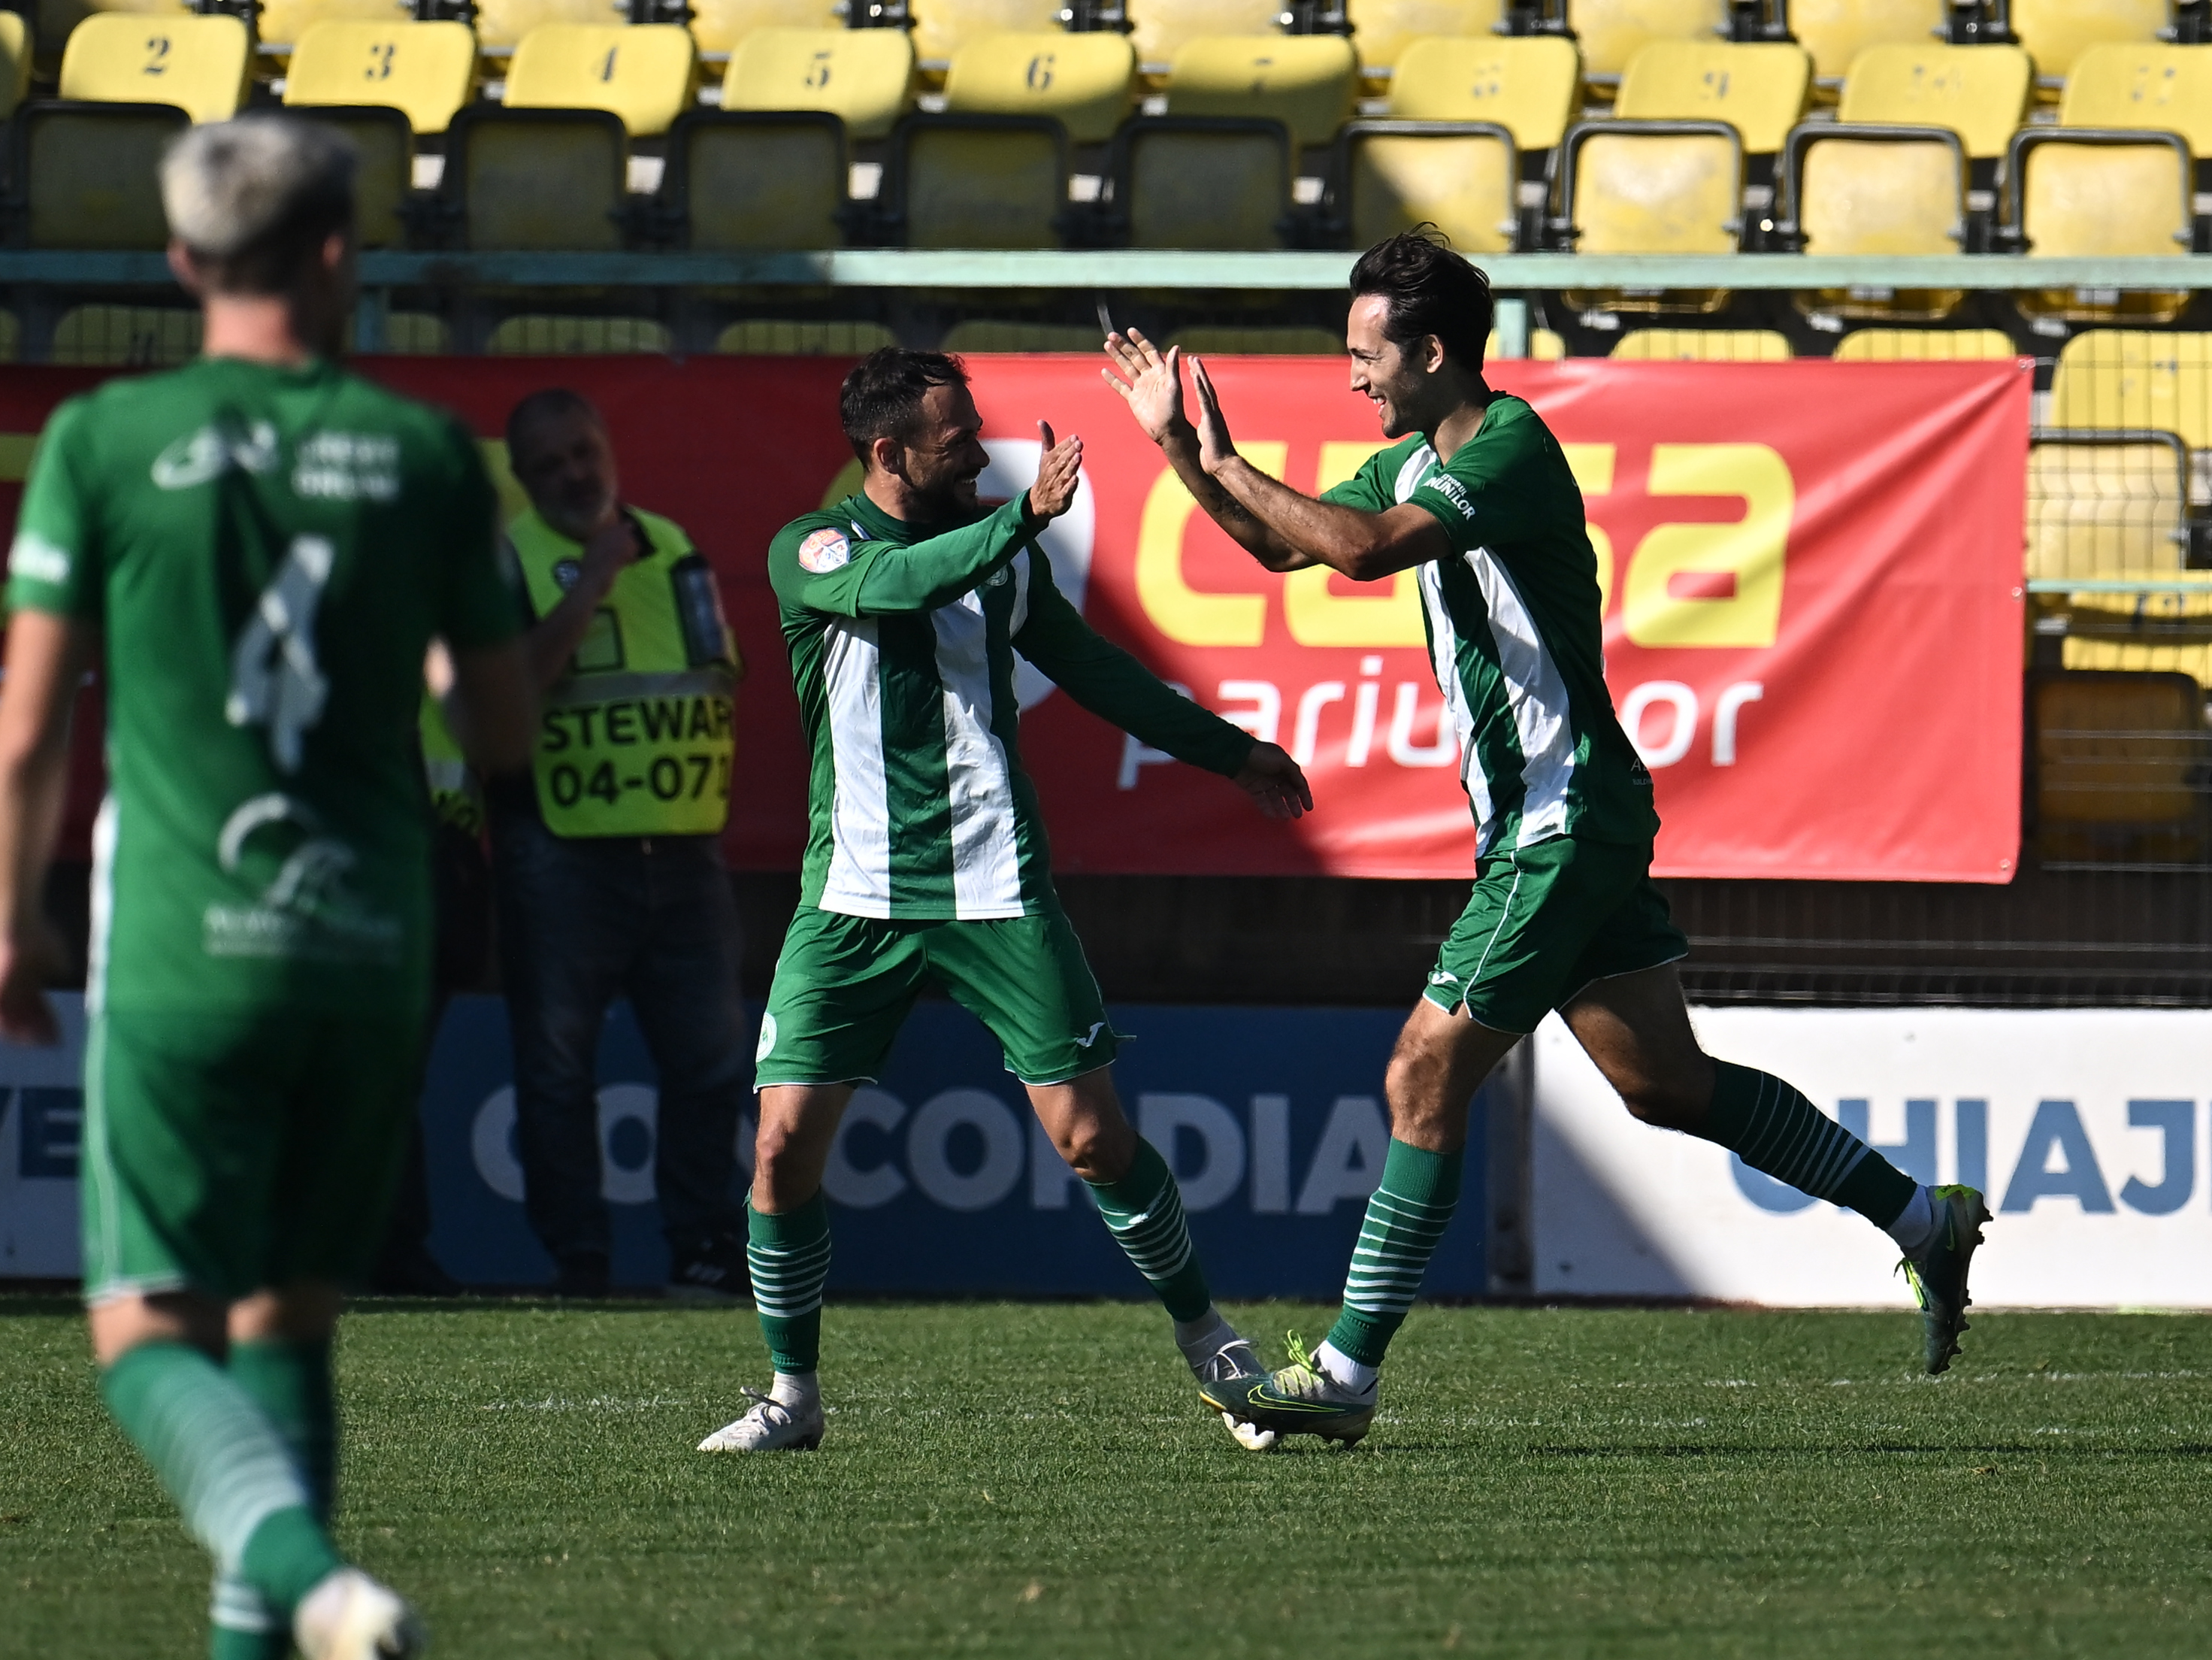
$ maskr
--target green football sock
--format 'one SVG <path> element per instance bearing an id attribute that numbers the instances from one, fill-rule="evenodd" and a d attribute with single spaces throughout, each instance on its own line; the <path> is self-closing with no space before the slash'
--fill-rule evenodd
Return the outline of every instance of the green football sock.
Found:
<path id="1" fill-rule="evenodd" d="M 307 1483 L 316 1516 L 327 1526 L 335 1497 L 336 1418 L 331 1376 L 331 1344 L 326 1341 L 307 1344 L 268 1341 L 246 1341 L 232 1344 L 227 1368 L 231 1377 L 257 1402 L 285 1441 Z M 284 1660 L 290 1651 L 290 1633 L 257 1592 L 234 1574 L 217 1574 L 211 1602 L 210 1660 Z"/>
<path id="2" fill-rule="evenodd" d="M 819 1192 L 793 1211 L 765 1214 L 748 1204 L 748 1262 L 757 1316 L 776 1372 L 811 1373 L 818 1368 L 822 1302 L 832 1253 L 826 1199 Z"/>
<path id="3" fill-rule="evenodd" d="M 1821 1111 L 1789 1083 L 1766 1073 L 1717 1060 L 1717 1080 L 1705 1127 L 1695 1133 L 1735 1152 L 1746 1164 L 1813 1196 L 1852 1209 L 1884 1229 L 1895 1221 L 1917 1191 L 1918 1184 Z"/>
<path id="4" fill-rule="evenodd" d="M 136 1346 L 102 1371 L 100 1389 L 109 1412 L 148 1460 L 182 1512 L 187 1527 L 216 1557 L 219 1570 L 242 1579 L 285 1620 L 307 1590 L 343 1564 L 313 1511 L 308 1488 L 278 1432 L 249 1394 L 210 1357 L 183 1343 L 157 1341 Z"/>
<path id="5" fill-rule="evenodd" d="M 1394 1139 L 1389 1142 L 1381 1182 L 1370 1196 L 1347 1274 L 1342 1309 L 1326 1341 L 1338 1351 L 1364 1365 L 1380 1366 L 1390 1341 L 1408 1314 L 1427 1267 L 1451 1219 L 1461 1190 L 1464 1152 L 1437 1154 Z"/>
<path id="6" fill-rule="evenodd" d="M 1198 1321 L 1212 1305 L 1211 1295 L 1191 1241 L 1177 1184 L 1163 1156 L 1148 1142 L 1139 1137 L 1135 1156 L 1128 1171 L 1115 1182 L 1086 1183 L 1109 1231 L 1158 1296 L 1175 1322 Z"/>

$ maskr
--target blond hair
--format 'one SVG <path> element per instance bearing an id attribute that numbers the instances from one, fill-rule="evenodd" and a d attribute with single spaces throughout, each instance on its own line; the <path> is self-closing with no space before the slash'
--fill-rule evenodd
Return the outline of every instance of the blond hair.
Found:
<path id="1" fill-rule="evenodd" d="M 172 235 L 190 252 L 209 289 L 216 292 L 270 294 L 286 290 L 330 236 L 351 228 L 358 152 L 349 138 L 329 126 L 290 116 L 255 114 L 192 127 L 168 144 L 161 164 L 161 193 Z"/>

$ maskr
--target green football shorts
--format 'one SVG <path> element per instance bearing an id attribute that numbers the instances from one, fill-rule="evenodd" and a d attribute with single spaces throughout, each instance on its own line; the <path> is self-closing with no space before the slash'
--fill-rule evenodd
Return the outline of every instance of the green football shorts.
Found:
<path id="1" fill-rule="evenodd" d="M 760 1031 L 756 1086 L 874 1082 L 926 976 L 933 976 L 952 998 L 979 1018 L 1001 1044 L 1006 1069 L 1027 1085 L 1060 1083 L 1111 1063 L 1119 1048 L 1079 943 L 1062 912 L 992 921 L 885 921 L 802 907 L 786 935 Z"/>
<path id="2" fill-rule="evenodd" d="M 1671 921 L 1667 902 L 1648 879 L 1651 847 L 1618 845 L 1562 836 L 1481 860 L 1468 905 L 1443 942 L 1424 995 L 1448 1012 L 1463 1007 L 1480 1024 L 1502 1031 L 1531 1032 L 1547 1013 L 1570 1002 L 1593 982 L 1677 962 L 1688 954 L 1687 939 Z"/>
<path id="3" fill-rule="evenodd" d="M 179 1013 L 121 1011 L 94 1016 L 88 1027 L 81 1188 L 87 1301 L 186 1288 L 228 1302 L 263 1288 L 309 1280 L 349 1286 L 365 1277 L 378 1253 L 420 1085 L 421 1018 L 358 1018 L 264 1009 Z"/>

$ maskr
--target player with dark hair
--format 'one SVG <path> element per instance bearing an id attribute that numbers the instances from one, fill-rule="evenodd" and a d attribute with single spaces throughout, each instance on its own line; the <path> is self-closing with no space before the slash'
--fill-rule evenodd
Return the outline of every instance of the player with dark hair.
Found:
<path id="1" fill-rule="evenodd" d="M 1650 776 L 1617 720 L 1602 675 L 1601 597 L 1579 491 L 1559 443 L 1528 402 L 1490 387 L 1482 371 L 1492 305 L 1482 273 L 1429 235 L 1414 231 L 1376 245 L 1354 265 L 1346 336 L 1352 387 L 1373 401 L 1389 445 L 1346 483 L 1311 499 L 1258 471 L 1237 453 L 1203 362 L 1191 362 L 1200 419 L 1187 419 L 1178 352 L 1160 353 L 1136 331 L 1109 337 L 1109 379 L 1206 512 L 1270 571 L 1323 565 L 1359 581 L 1417 569 L 1433 667 L 1455 727 L 1478 830 L 1474 891 L 1400 1037 L 1387 1074 L 1393 1139 L 1352 1261 L 1340 1316 L 1314 1354 L 1293 1338 L 1291 1365 L 1270 1376 L 1201 1382 L 1208 1402 L 1253 1426 L 1357 1441 L 1376 1410 L 1378 1369 L 1455 1207 L 1472 1096 L 1498 1060 L 1554 1009 L 1638 1120 L 1718 1142 L 1768 1176 L 1862 1213 L 1896 1240 L 1924 1313 L 1926 1370 L 1945 1371 L 1964 1328 L 1968 1264 L 1988 1211 L 1972 1188 L 1926 1188 L 1906 1177 L 1779 1078 L 1707 1056 L 1691 1027 L 1675 964 L 1688 949 L 1648 873 L 1657 824 Z"/>
<path id="2" fill-rule="evenodd" d="M 361 1660 L 416 1653 L 422 1633 L 398 1596 L 338 1557 L 328 1533 L 338 1435 L 330 1360 L 342 1293 L 373 1262 L 415 1108 L 429 985 L 429 818 L 413 734 L 433 640 L 452 730 L 471 760 L 493 771 L 526 762 L 535 716 L 520 646 L 520 608 L 495 556 L 495 494 L 471 435 L 450 419 L 341 370 L 333 361 L 352 301 L 353 147 L 326 126 L 258 115 L 194 128 L 170 146 L 161 171 L 173 269 L 204 307 L 204 357 L 171 374 L 114 380 L 54 413 L 27 484 L 9 563 L 7 672 L 0 696 L 0 1031 L 14 1041 L 55 1041 L 43 989 L 52 935 L 38 906 L 65 781 L 69 708 L 83 670 L 106 648 L 111 783 L 96 830 L 82 1157 L 84 1283 L 102 1399 L 216 1559 L 213 1654 L 221 1660 Z"/>
<path id="3" fill-rule="evenodd" d="M 1124 1116 L 1109 1072 L 1120 1040 L 1052 886 L 1043 819 L 1018 751 L 1016 655 L 1027 659 L 1082 706 L 1169 754 L 1233 780 L 1271 817 L 1297 818 L 1312 804 L 1301 771 L 1291 757 L 1183 698 L 1090 628 L 1057 587 L 1036 537 L 1075 501 L 1082 441 L 1057 441 L 1045 423 L 1037 479 L 1020 497 L 993 510 L 979 503 L 982 423 L 957 358 L 886 347 L 860 363 L 843 384 L 840 417 L 866 471 L 860 491 L 783 529 L 769 555 L 811 764 L 800 903 L 780 954 L 758 1045 L 759 1130 L 749 1214 L 749 1262 L 758 1316 L 775 1371 L 773 1389 L 700 1450 L 742 1452 L 817 1445 L 824 1426 L 817 1376 L 822 1301 L 831 1248 L 822 1176 L 853 1087 L 874 1079 L 925 977 L 932 975 L 993 1031 L 1056 1149 L 1087 1184 L 1109 1228 L 1169 1310 L 1177 1345 L 1200 1380 L 1256 1371 L 1257 1358 L 1212 1304 L 1169 1166 Z M 1267 1446 L 1274 1436 L 1230 1426 L 1247 1446 Z"/>

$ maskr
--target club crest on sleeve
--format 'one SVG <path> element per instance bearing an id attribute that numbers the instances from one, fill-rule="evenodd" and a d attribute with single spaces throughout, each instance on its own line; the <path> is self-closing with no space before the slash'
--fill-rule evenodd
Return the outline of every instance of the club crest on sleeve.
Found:
<path id="1" fill-rule="evenodd" d="M 825 574 L 846 565 L 851 558 L 851 544 L 842 532 L 834 528 L 826 527 L 814 532 L 803 541 L 798 551 L 798 559 L 802 568 L 812 574 Z"/>

